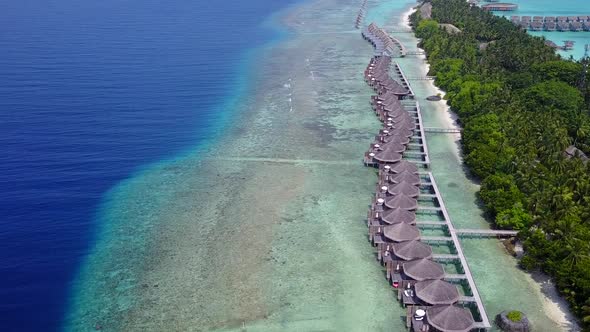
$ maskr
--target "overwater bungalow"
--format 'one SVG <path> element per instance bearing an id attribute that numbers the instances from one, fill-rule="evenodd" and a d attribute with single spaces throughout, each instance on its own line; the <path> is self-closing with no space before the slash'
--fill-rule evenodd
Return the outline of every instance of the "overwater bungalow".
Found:
<path id="1" fill-rule="evenodd" d="M 380 162 L 385 163 L 396 163 L 402 160 L 402 154 L 389 150 L 385 150 L 377 153 L 372 152 L 368 152 L 366 156 L 367 157 L 366 159 L 371 163 L 376 163 Z"/>
<path id="2" fill-rule="evenodd" d="M 420 237 L 420 232 L 418 228 L 414 226 L 404 223 L 399 223 L 383 227 L 383 237 L 394 242 L 398 242 L 418 240 Z"/>
<path id="3" fill-rule="evenodd" d="M 519 24 L 520 22 L 520 16 L 511 16 L 510 19 L 511 22 L 515 24 Z"/>
<path id="4" fill-rule="evenodd" d="M 405 182 L 414 186 L 419 186 L 421 182 L 420 177 L 420 176 L 412 172 L 406 171 L 402 171 L 402 172 L 395 174 L 390 175 L 388 178 L 389 182 L 394 184 L 398 184 L 404 182 Z"/>
<path id="5" fill-rule="evenodd" d="M 408 172 L 418 174 L 418 168 L 415 164 L 405 160 L 402 160 L 402 161 L 394 165 L 386 165 L 382 168 L 387 172 L 395 173 Z"/>
<path id="6" fill-rule="evenodd" d="M 570 16 L 567 18 L 568 22 L 576 22 L 578 21 L 578 17 L 576 16 Z"/>
<path id="7" fill-rule="evenodd" d="M 429 331 L 430 332 L 470 332 L 475 326 L 475 322 L 473 316 L 469 310 L 453 305 L 444 305 L 442 306 L 437 306 L 423 307 L 415 306 L 412 310 L 412 322 L 411 320 L 412 331 L 417 332 Z"/>
<path id="8" fill-rule="evenodd" d="M 542 23 L 539 21 L 535 21 L 530 24 L 530 29 L 534 31 L 542 31 L 543 29 L 543 23 Z"/>
<path id="9" fill-rule="evenodd" d="M 455 303 L 459 300 L 460 296 L 459 292 L 456 286 L 440 279 L 433 280 L 426 280 L 415 283 L 414 288 L 416 297 L 423 302 L 430 305 L 449 305 Z"/>
<path id="10" fill-rule="evenodd" d="M 411 197 L 418 197 L 420 193 L 420 191 L 418 187 L 407 182 L 401 182 L 396 184 L 388 186 L 387 189 L 387 193 L 391 194 L 392 195 L 398 195 L 402 194 Z"/>
<path id="11" fill-rule="evenodd" d="M 383 143 L 394 142 L 406 145 L 410 142 L 410 138 L 406 136 L 398 135 L 394 134 L 390 134 L 388 130 L 384 130 L 384 133 L 377 136 L 376 138 L 376 142 L 379 143 Z"/>
<path id="12" fill-rule="evenodd" d="M 590 17 L 588 16 L 578 16 L 578 21 L 583 22 L 584 22 L 590 19 Z"/>
<path id="13" fill-rule="evenodd" d="M 533 16 L 532 19 L 533 22 L 541 22 L 543 21 L 543 17 L 541 16 Z"/>
<path id="14" fill-rule="evenodd" d="M 569 31 L 570 27 L 570 24 L 565 21 L 559 21 L 557 24 L 557 30 L 560 31 Z"/>
<path id="15" fill-rule="evenodd" d="M 530 22 L 528 21 L 520 21 L 519 26 L 523 29 L 528 29 L 530 25 Z"/>
<path id="16" fill-rule="evenodd" d="M 558 16 L 557 19 L 558 22 L 565 22 L 567 21 L 567 17 L 565 16 Z"/>
<path id="17" fill-rule="evenodd" d="M 432 254 L 432 248 L 428 245 L 420 241 L 412 240 L 414 241 L 409 241 L 394 243 L 392 247 L 394 255 L 404 261 L 409 261 L 419 259 L 426 259 L 431 258 Z"/>
<path id="18" fill-rule="evenodd" d="M 555 31 L 556 29 L 556 23 L 554 21 L 550 21 L 545 23 L 545 30 L 550 31 Z"/>
<path id="19" fill-rule="evenodd" d="M 439 279 L 442 279 L 445 275 L 443 267 L 440 264 L 428 259 L 419 259 L 403 263 L 402 267 L 404 275 L 414 280 L 419 281 Z"/>
<path id="20" fill-rule="evenodd" d="M 406 210 L 410 211 L 414 211 L 418 209 L 418 202 L 416 198 L 411 197 L 401 194 L 400 195 L 392 196 L 385 199 L 384 205 L 389 208 L 397 208 Z"/>
<path id="21" fill-rule="evenodd" d="M 531 16 L 522 16 L 521 18 L 521 22 L 529 22 L 530 24 L 531 20 Z"/>
<path id="22" fill-rule="evenodd" d="M 392 225 L 393 224 L 400 223 L 415 224 L 416 220 L 416 216 L 415 212 L 399 208 L 395 208 L 393 209 L 385 209 L 381 214 L 380 218 L 384 223 Z"/>
<path id="23" fill-rule="evenodd" d="M 583 29 L 586 31 L 590 31 L 590 21 L 585 21 L 583 24 Z"/>
<path id="24" fill-rule="evenodd" d="M 544 21 L 545 23 L 550 22 L 554 22 L 556 21 L 556 17 L 550 16 L 546 16 L 544 19 Z"/>
<path id="25" fill-rule="evenodd" d="M 576 32 L 582 31 L 583 30 L 583 26 L 582 23 L 578 22 L 571 22 L 570 25 L 570 30 Z"/>
<path id="26" fill-rule="evenodd" d="M 391 142 L 385 143 L 381 145 L 379 144 L 374 144 L 372 151 L 372 152 L 376 152 L 386 150 L 390 150 L 399 153 L 406 151 L 407 147 L 403 144 L 401 144 L 393 141 Z"/>

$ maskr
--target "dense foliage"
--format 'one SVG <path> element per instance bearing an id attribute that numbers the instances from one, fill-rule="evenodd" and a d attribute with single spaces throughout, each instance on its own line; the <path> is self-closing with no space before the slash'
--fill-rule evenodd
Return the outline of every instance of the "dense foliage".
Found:
<path id="1" fill-rule="evenodd" d="M 507 318 L 514 322 L 520 322 L 522 319 L 522 313 L 518 311 L 511 311 L 507 314 Z"/>
<path id="2" fill-rule="evenodd" d="M 464 0 L 432 0 L 432 19 L 422 19 L 417 12 L 412 17 L 412 23 L 431 64 L 431 74 L 436 76 L 436 84 L 446 91 L 447 102 L 459 116 L 464 128 L 462 139 L 466 163 L 474 175 L 482 180 L 480 196 L 491 219 L 498 228 L 517 229 L 524 242 L 526 252 L 521 261 L 522 268 L 530 269 L 539 268 L 553 277 L 560 291 L 570 303 L 575 312 L 590 319 L 590 167 L 577 157 L 569 157 L 563 152 L 572 145 L 586 153 L 590 153 L 590 116 L 588 110 L 590 95 L 588 85 L 582 74 L 585 68 L 582 62 L 561 59 L 543 39 L 526 34 L 507 20 L 471 6 Z M 438 27 L 441 23 L 454 25 L 462 31 L 453 35 Z"/>

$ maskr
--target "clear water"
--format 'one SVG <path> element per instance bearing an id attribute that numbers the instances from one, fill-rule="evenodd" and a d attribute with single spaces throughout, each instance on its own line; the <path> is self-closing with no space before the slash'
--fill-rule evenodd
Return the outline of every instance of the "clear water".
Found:
<path id="1" fill-rule="evenodd" d="M 496 14 L 509 17 L 513 15 L 524 16 L 590 16 L 590 2 L 587 1 L 573 0 L 553 1 L 551 0 L 510 0 L 509 2 L 514 3 L 518 5 L 518 10 L 510 12 L 496 12 Z M 529 33 L 536 36 L 543 36 L 559 45 L 563 45 L 563 40 L 571 40 L 575 42 L 574 49 L 567 51 L 559 51 L 558 53 L 566 58 L 572 57 L 578 59 L 583 58 L 585 50 L 584 46 L 590 43 L 590 32 L 585 31 L 577 32 L 561 32 L 531 31 Z"/>
<path id="2" fill-rule="evenodd" d="M 194 149 L 185 149 L 183 155 L 142 169 L 109 191 L 103 198 L 97 217 L 100 225 L 93 248 L 74 283 L 66 315 L 65 331 L 92 331 L 98 326 L 105 331 L 185 331 L 208 330 L 299 331 L 330 330 L 357 331 L 403 331 L 405 311 L 398 305 L 367 240 L 364 220 L 376 180 L 375 172 L 361 165 L 362 154 L 381 125 L 370 111 L 368 100 L 371 93 L 361 76 L 373 51 L 353 27 L 360 0 L 311 0 L 292 7 L 266 21 L 266 25 L 287 30 L 288 38 L 250 51 L 237 81 L 216 80 L 227 89 L 241 93 L 210 115 L 214 120 L 226 113 L 230 126 L 214 127 L 220 131 L 213 142 Z M 514 306 L 530 315 L 536 331 L 553 331 L 561 329 L 545 313 L 541 291 L 526 273 L 522 273 L 496 240 L 464 240 L 465 250 L 490 315 Z M 429 138 L 434 173 L 452 217 L 458 227 L 488 227 L 475 200 L 476 185 L 462 171 L 457 136 L 435 135 Z M 414 1 L 370 1 L 368 19 L 389 27 L 399 26 L 402 14 Z M 422 103 L 427 126 L 442 126 L 448 114 L 441 103 Z M 400 62 L 409 77 L 424 73 L 423 60 L 408 58 Z M 202 15 L 199 3 L 181 2 L 186 25 Z M 435 92 L 428 82 L 416 82 L 413 86 L 420 99 Z M 417 42 L 409 33 L 399 36 L 410 48 Z M 214 70 L 209 76 L 226 77 Z M 248 11 L 251 1 L 238 12 Z M 231 51 L 233 43 L 224 45 Z M 450 250 L 440 246 L 441 253 Z"/>
<path id="3" fill-rule="evenodd" d="M 70 283 L 92 244 L 99 219 L 98 210 L 105 192 L 149 163 L 172 157 L 197 144 L 208 145 L 226 126 L 233 109 L 221 107 L 242 84 L 239 73 L 246 72 L 244 52 L 278 37 L 277 31 L 261 24 L 260 19 L 287 5 L 289 1 L 256 0 L 235 3 L 230 10 L 225 3 L 199 0 L 143 1 L 121 1 L 23 0 L 2 2 L 0 9 L 0 153 L 0 325 L 1 331 L 54 331 L 59 329 L 65 313 Z M 225 33 L 222 41 L 216 33 Z"/>

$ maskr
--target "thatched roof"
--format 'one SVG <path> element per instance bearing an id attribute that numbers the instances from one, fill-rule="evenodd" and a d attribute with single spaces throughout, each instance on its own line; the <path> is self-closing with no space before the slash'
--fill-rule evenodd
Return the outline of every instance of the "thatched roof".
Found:
<path id="1" fill-rule="evenodd" d="M 417 126 L 415 121 L 412 119 L 408 119 L 408 120 L 397 122 L 399 123 L 392 123 L 394 124 L 390 127 L 396 129 L 408 130 L 412 131 L 416 129 Z"/>
<path id="2" fill-rule="evenodd" d="M 390 197 L 385 200 L 385 206 L 389 207 L 390 208 L 400 208 L 402 209 L 411 211 L 412 210 L 417 210 L 418 206 L 417 198 L 413 198 L 402 194 Z"/>
<path id="3" fill-rule="evenodd" d="M 420 238 L 420 232 L 418 228 L 414 226 L 404 223 L 400 223 L 389 226 L 385 226 L 383 229 L 383 236 L 392 241 L 397 242 L 416 240 Z"/>
<path id="4" fill-rule="evenodd" d="M 389 77 L 389 78 L 381 82 L 380 85 L 382 86 L 388 91 L 396 95 L 400 95 L 401 96 L 409 94 L 409 91 L 398 82 L 394 80 Z"/>
<path id="5" fill-rule="evenodd" d="M 390 150 L 386 150 L 375 153 L 374 159 L 378 161 L 392 163 L 398 162 L 402 159 L 402 155 L 400 153 Z"/>
<path id="6" fill-rule="evenodd" d="M 420 180 L 420 176 L 416 174 L 409 171 L 403 171 L 399 173 L 390 177 L 390 182 L 395 183 L 407 182 L 408 183 L 415 186 L 419 186 L 421 181 Z"/>
<path id="7" fill-rule="evenodd" d="M 415 213 L 410 211 L 399 208 L 395 208 L 393 209 L 387 209 L 382 212 L 381 216 L 381 220 L 388 224 L 405 223 L 411 224 L 415 222 L 416 218 Z"/>
<path id="8" fill-rule="evenodd" d="M 382 150 L 391 150 L 395 152 L 400 153 L 404 152 L 406 150 L 406 146 L 403 144 L 397 143 L 399 142 L 391 141 L 393 142 L 388 142 L 380 145 L 379 149 Z"/>
<path id="9" fill-rule="evenodd" d="M 430 325 L 443 332 L 469 332 L 473 327 L 475 322 L 471 313 L 469 310 L 459 307 L 451 305 L 446 306 L 437 306 L 429 307 L 426 311 L 426 319 Z"/>
<path id="10" fill-rule="evenodd" d="M 388 190 L 387 190 L 389 194 L 396 195 L 402 194 L 411 197 L 417 197 L 420 193 L 420 191 L 418 187 L 411 184 L 407 182 L 402 182 L 388 186 Z"/>
<path id="11" fill-rule="evenodd" d="M 405 145 L 409 143 L 410 139 L 410 138 L 407 137 L 394 134 L 390 134 L 392 135 L 385 135 L 381 136 L 384 143 L 393 142 L 394 142 Z"/>
<path id="12" fill-rule="evenodd" d="M 406 275 L 411 278 L 418 281 L 428 280 L 435 279 L 442 279 L 444 276 L 444 271 L 443 267 L 439 264 L 430 260 L 426 259 L 420 259 L 408 262 L 403 264 L 403 270 Z"/>
<path id="13" fill-rule="evenodd" d="M 414 136 L 414 132 L 412 130 L 402 129 L 397 129 L 391 128 L 389 130 L 398 135 L 406 137 L 410 137 Z"/>
<path id="14" fill-rule="evenodd" d="M 415 284 L 416 295 L 418 298 L 426 303 L 433 305 L 441 305 L 445 304 L 448 305 L 457 302 L 460 296 L 457 287 L 454 285 L 442 280 L 427 280 L 425 281 L 421 281 Z"/>
<path id="15" fill-rule="evenodd" d="M 408 241 L 396 243 L 393 246 L 393 250 L 395 255 L 404 260 L 412 260 L 426 258 L 430 258 L 432 255 L 432 248 L 428 245 L 422 242 L 413 240 L 415 241 Z"/>
<path id="16" fill-rule="evenodd" d="M 390 172 L 396 173 L 407 172 L 411 173 L 418 174 L 418 168 L 415 164 L 405 160 L 403 160 L 398 163 L 394 165 L 390 165 Z"/>

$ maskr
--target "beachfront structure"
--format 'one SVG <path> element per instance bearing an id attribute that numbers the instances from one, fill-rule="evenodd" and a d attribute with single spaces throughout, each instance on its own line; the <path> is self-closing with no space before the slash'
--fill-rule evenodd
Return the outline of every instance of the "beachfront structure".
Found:
<path id="1" fill-rule="evenodd" d="M 511 3 L 492 3 L 490 4 L 486 4 L 481 7 L 482 9 L 490 11 L 513 11 L 518 9 L 518 5 Z"/>

